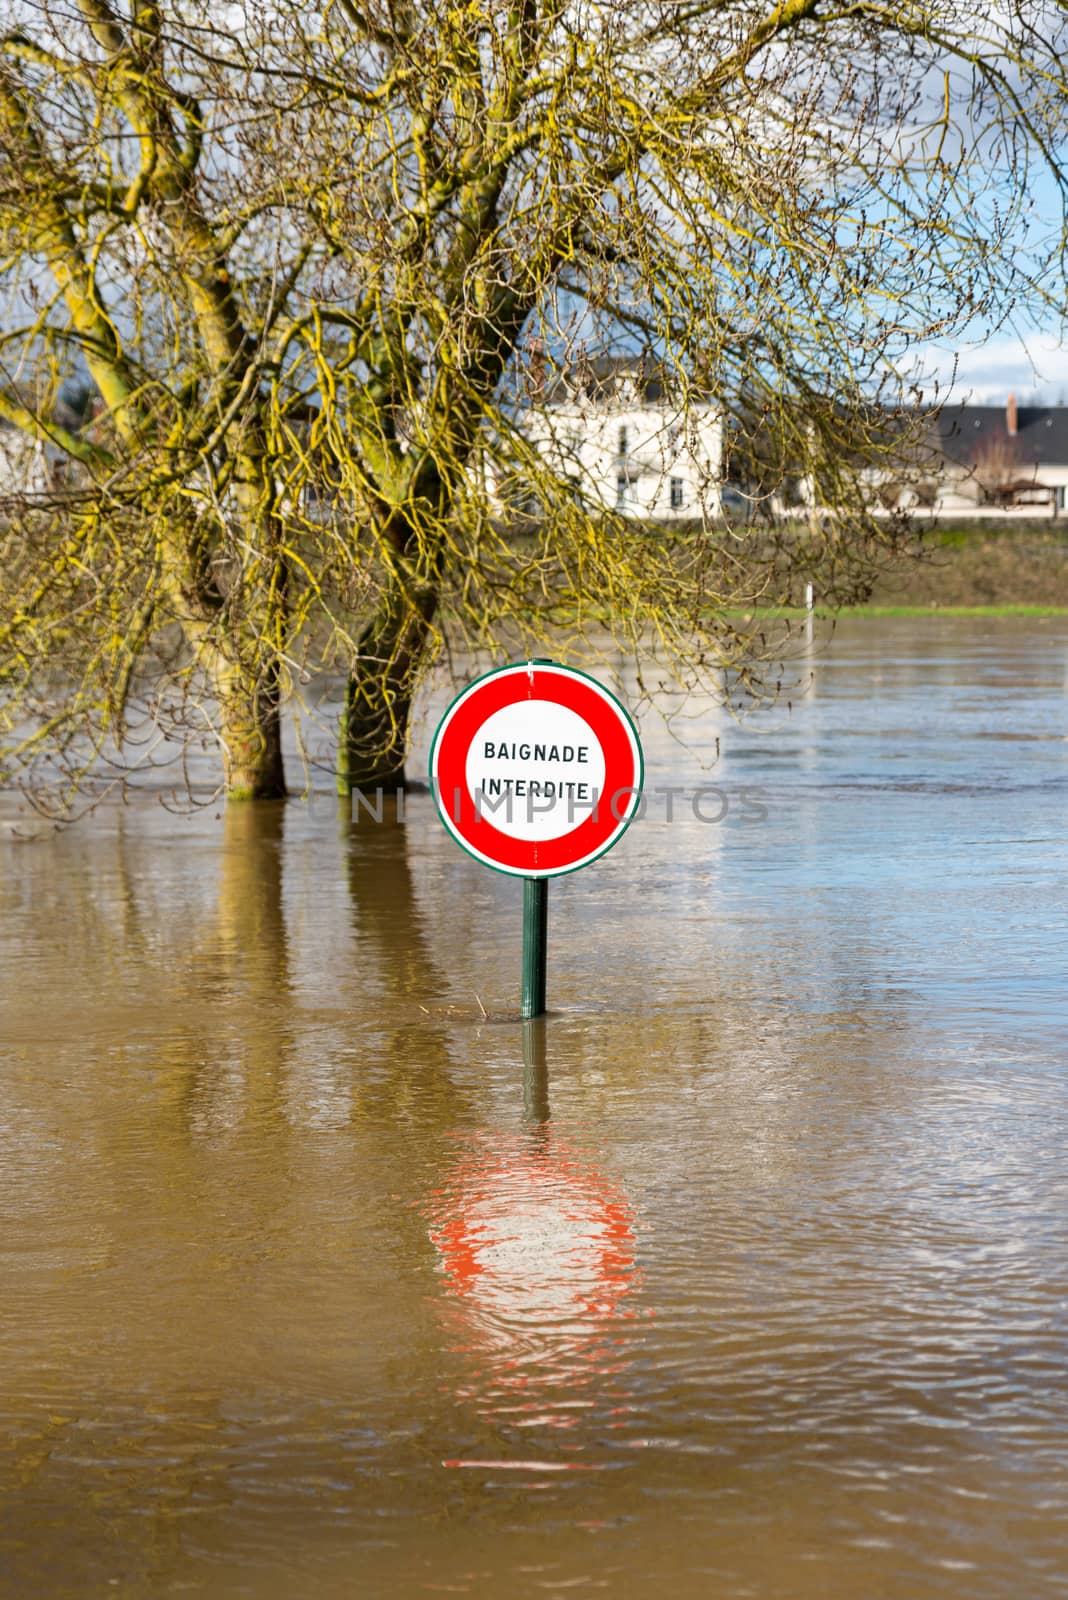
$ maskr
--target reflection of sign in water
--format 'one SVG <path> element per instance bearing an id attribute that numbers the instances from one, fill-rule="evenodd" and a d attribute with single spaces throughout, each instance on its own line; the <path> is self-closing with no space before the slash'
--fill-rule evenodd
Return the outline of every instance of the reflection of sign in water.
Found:
<path id="1" fill-rule="evenodd" d="M 436 733 L 430 757 L 431 783 L 444 824 L 463 847 L 484 863 L 509 874 L 546 878 L 584 866 L 615 844 L 638 807 L 642 776 L 642 756 L 636 732 L 625 710 L 610 692 L 585 673 L 550 662 L 533 662 L 499 669 L 469 685 L 448 708 Z"/>
<path id="2" fill-rule="evenodd" d="M 447 1185 L 434 1198 L 430 1236 L 438 1251 L 457 1320 L 457 1346 L 473 1355 L 478 1372 L 471 1394 L 493 1415 L 535 1413 L 539 1425 L 570 1426 L 574 1408 L 595 1403 L 585 1392 L 592 1381 L 608 1379 L 622 1367 L 618 1320 L 629 1314 L 624 1303 L 634 1284 L 634 1215 L 622 1189 L 545 1133 L 538 1138 L 498 1136 L 458 1163 Z"/>

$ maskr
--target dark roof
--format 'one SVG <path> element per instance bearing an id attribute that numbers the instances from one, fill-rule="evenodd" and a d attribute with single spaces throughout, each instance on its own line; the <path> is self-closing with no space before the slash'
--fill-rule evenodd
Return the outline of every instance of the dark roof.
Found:
<path id="1" fill-rule="evenodd" d="M 946 406 L 934 420 L 942 453 L 950 460 L 965 465 L 973 464 L 978 451 L 994 443 L 1003 444 L 1009 439 L 1006 405 L 960 405 Z M 1033 407 L 1019 406 L 1017 410 L 1017 429 L 1014 439 L 1017 457 L 1021 463 L 1031 466 L 1068 466 L 1068 406 Z"/>
<path id="2" fill-rule="evenodd" d="M 679 387 L 670 369 L 651 356 L 601 354 L 579 358 L 565 369 L 548 378 L 542 398 L 543 403 L 561 405 L 582 401 L 608 401 L 618 395 L 624 383 L 635 382 L 639 401 L 655 405 L 669 398 Z M 712 397 L 707 385 L 697 385 L 696 390 L 705 400 Z"/>
<path id="3" fill-rule="evenodd" d="M 75 432 L 81 428 L 86 420 L 88 401 L 88 392 L 80 399 L 77 392 L 72 393 L 62 389 L 52 405 L 51 421 L 63 428 Z M 32 412 L 36 411 L 37 399 L 31 392 L 23 393 L 12 387 L 4 391 L 9 399 L 25 405 Z M 0 416 L 0 429 L 18 428 L 20 425 Z"/>

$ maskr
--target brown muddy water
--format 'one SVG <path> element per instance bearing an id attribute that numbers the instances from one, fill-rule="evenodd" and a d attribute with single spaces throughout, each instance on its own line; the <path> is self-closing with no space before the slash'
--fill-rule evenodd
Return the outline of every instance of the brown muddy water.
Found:
<path id="1" fill-rule="evenodd" d="M 0 1592 L 3 1596 L 412 1597 L 755 1597 L 760 1600 L 1068 1595 L 1068 739 L 1064 622 L 850 622 L 819 656 L 809 695 L 744 728 L 696 704 L 685 750 L 646 718 L 649 787 L 719 785 L 727 801 L 647 814 L 609 857 L 551 888 L 550 1018 L 525 1032 L 517 1020 L 521 886 L 464 857 L 416 794 L 403 824 L 341 821 L 328 797 L 254 813 L 171 815 L 149 796 L 50 839 L 0 838 Z"/>

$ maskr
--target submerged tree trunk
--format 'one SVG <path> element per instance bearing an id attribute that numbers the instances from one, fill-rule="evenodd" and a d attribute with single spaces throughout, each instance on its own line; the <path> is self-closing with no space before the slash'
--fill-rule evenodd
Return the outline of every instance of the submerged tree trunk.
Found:
<path id="1" fill-rule="evenodd" d="M 221 733 L 224 755 L 226 799 L 231 801 L 284 799 L 286 792 L 281 736 L 280 698 L 277 671 L 273 668 L 260 683 L 244 681 L 235 675 L 229 677 L 221 697 Z"/>
<path id="2" fill-rule="evenodd" d="M 360 638 L 357 656 L 348 678 L 340 730 L 337 775 L 338 792 L 344 797 L 354 790 L 394 792 L 405 787 L 405 763 L 413 695 L 437 600 L 436 594 L 425 590 L 416 603 L 394 592 L 388 595 Z"/>
<path id="3" fill-rule="evenodd" d="M 286 796 L 282 741 L 283 650 L 288 631 L 288 567 L 274 501 L 274 488 L 260 443 L 240 457 L 241 476 L 235 492 L 236 505 L 243 514 L 236 527 L 241 537 L 237 552 L 231 545 L 233 564 L 224 597 L 215 649 L 224 655 L 216 666 L 221 718 L 225 791 L 227 801 L 279 800 Z"/>

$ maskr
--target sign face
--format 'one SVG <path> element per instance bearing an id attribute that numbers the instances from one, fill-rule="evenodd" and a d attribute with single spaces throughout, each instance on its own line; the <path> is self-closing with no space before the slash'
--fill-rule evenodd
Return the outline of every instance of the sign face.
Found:
<path id="1" fill-rule="evenodd" d="M 466 851 L 495 870 L 518 876 L 545 878 L 574 871 L 606 852 L 624 832 L 640 801 L 643 769 L 641 747 L 630 717 L 615 697 L 588 674 L 550 662 L 534 661 L 498 669 L 473 682 L 454 700 L 437 728 L 430 756 L 430 784 L 444 824 Z"/>

